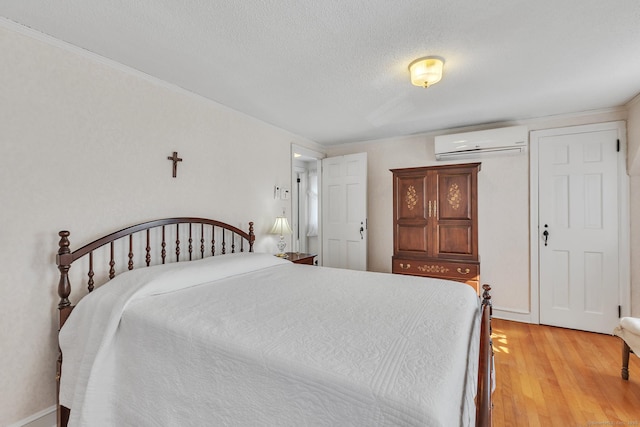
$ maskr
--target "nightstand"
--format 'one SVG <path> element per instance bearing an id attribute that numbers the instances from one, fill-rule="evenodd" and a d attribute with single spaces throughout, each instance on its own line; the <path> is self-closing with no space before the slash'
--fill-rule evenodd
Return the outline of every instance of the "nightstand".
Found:
<path id="1" fill-rule="evenodd" d="M 316 254 L 290 252 L 286 252 L 287 258 L 290 261 L 297 264 L 301 264 L 314 265 L 314 259 L 316 256 Z"/>

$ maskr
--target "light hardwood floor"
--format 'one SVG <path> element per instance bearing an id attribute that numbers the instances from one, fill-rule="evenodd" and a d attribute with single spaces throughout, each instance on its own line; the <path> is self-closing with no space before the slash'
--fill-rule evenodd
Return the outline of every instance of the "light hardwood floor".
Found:
<path id="1" fill-rule="evenodd" d="M 621 363 L 621 341 L 616 337 L 600 334 L 493 319 L 493 340 L 497 386 L 494 395 L 493 427 L 512 426 L 522 427 L 533 426 L 640 426 L 640 359 L 632 353 L 629 366 L 630 376 L 629 381 L 622 380 L 620 375 Z"/>

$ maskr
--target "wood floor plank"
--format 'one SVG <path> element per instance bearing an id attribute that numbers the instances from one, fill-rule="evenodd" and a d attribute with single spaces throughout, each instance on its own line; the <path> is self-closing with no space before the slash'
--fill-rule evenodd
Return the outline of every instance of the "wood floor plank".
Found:
<path id="1" fill-rule="evenodd" d="M 596 426 L 601 425 L 640 426 L 640 359 L 632 354 L 629 364 L 630 378 L 627 382 L 620 377 L 621 361 L 621 342 L 619 338 L 609 335 L 493 319 L 493 336 L 497 384 L 494 396 L 494 427 L 561 426 Z"/>

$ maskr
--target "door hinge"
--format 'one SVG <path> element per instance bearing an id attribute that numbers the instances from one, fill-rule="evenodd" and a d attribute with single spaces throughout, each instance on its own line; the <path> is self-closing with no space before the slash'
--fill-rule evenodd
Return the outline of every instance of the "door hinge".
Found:
<path id="1" fill-rule="evenodd" d="M 621 315 L 621 305 L 618 305 L 618 318 L 619 318 L 623 317 Z"/>
<path id="2" fill-rule="evenodd" d="M 620 141 L 621 140 L 617 139 L 617 152 L 620 152 Z"/>

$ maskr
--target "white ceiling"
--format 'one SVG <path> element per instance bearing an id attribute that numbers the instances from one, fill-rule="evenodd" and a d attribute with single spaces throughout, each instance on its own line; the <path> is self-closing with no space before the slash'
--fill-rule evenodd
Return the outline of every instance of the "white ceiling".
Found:
<path id="1" fill-rule="evenodd" d="M 0 4 L 0 16 L 105 57 L 322 144 L 331 144 L 406 135 L 448 128 L 601 109 L 623 105 L 640 92 L 640 0 L 276 0 L 3 0 Z M 413 59 L 429 55 L 442 56 L 446 62 L 442 81 L 428 89 L 414 87 L 409 82 L 407 66 Z"/>

